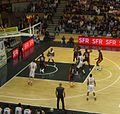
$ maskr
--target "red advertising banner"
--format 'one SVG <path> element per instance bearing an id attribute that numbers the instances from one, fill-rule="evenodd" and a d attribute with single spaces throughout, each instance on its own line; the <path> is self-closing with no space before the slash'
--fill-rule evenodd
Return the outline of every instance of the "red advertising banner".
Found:
<path id="1" fill-rule="evenodd" d="M 103 38 L 88 37 L 79 36 L 78 41 L 79 44 L 88 45 L 102 46 L 106 46 L 115 47 L 120 47 L 120 39 L 110 38 L 105 38 L 101 37 Z"/>
<path id="2" fill-rule="evenodd" d="M 23 53 L 29 49 L 34 46 L 34 41 L 35 40 L 31 39 L 27 41 L 22 44 L 22 49 Z M 19 52 L 18 48 L 14 48 L 16 49 L 12 50 L 12 57 L 14 60 L 17 56 L 18 57 Z"/>
<path id="3" fill-rule="evenodd" d="M 34 54 L 34 47 L 31 47 L 30 49 L 26 51 L 23 55 L 23 58 L 22 59 L 24 60 L 28 58 L 29 58 L 30 54 L 31 56 L 33 52 Z M 13 65 L 16 66 L 19 62 L 18 58 L 17 57 L 13 59 Z"/>
<path id="4" fill-rule="evenodd" d="M 31 39 L 22 44 L 23 49 L 21 50 L 24 52 L 28 50 L 29 49 L 34 46 L 34 41 L 35 40 Z"/>
<path id="5" fill-rule="evenodd" d="M 13 60 L 14 58 L 18 57 L 19 50 L 17 49 L 19 48 L 14 48 L 16 49 L 12 50 L 12 56 Z"/>

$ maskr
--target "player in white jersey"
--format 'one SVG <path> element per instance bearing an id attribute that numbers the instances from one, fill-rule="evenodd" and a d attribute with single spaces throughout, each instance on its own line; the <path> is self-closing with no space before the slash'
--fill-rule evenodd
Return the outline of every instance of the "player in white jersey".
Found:
<path id="1" fill-rule="evenodd" d="M 21 104 L 20 102 L 16 108 L 15 106 L 15 114 L 22 114 L 22 109 Z"/>
<path id="2" fill-rule="evenodd" d="M 28 85 L 31 85 L 32 87 L 32 78 L 36 77 L 35 76 L 35 70 L 37 69 L 37 65 L 34 61 L 30 63 L 29 67 L 30 71 L 29 74 L 29 78 Z"/>
<path id="3" fill-rule="evenodd" d="M 48 64 L 50 61 L 51 60 L 55 66 L 54 58 L 55 54 L 55 53 L 52 47 L 48 52 L 47 54 L 48 58 Z"/>
<path id="4" fill-rule="evenodd" d="M 95 80 L 92 76 L 92 74 L 90 74 L 89 78 L 87 80 L 87 85 L 88 89 L 87 94 L 87 99 L 86 99 L 88 102 L 89 98 L 89 93 L 92 92 L 94 97 L 94 100 L 96 100 L 95 91 L 94 90 L 94 86 L 96 86 L 96 84 Z"/>
<path id="5" fill-rule="evenodd" d="M 78 73 L 80 69 L 84 75 L 85 73 L 85 72 L 83 68 L 83 58 L 81 52 L 79 52 L 78 55 L 77 60 L 76 67 L 77 73 L 76 71 L 77 76 L 79 73 Z"/>
<path id="6" fill-rule="evenodd" d="M 24 114 L 32 114 L 32 112 L 29 105 L 28 105 L 26 109 L 24 109 Z"/>

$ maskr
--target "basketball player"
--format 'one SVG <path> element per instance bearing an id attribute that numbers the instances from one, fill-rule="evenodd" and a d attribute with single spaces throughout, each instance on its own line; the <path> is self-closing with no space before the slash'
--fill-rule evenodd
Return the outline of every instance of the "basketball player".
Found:
<path id="1" fill-rule="evenodd" d="M 84 57 L 83 62 L 85 62 L 86 61 L 89 67 L 89 70 L 91 70 L 90 65 L 90 54 L 92 51 L 93 50 L 88 51 L 88 49 L 85 49 L 85 52 L 83 54 Z"/>
<path id="2" fill-rule="evenodd" d="M 76 59 L 77 61 L 78 52 L 78 48 L 75 44 L 73 51 L 74 51 L 73 58 L 73 63 Z"/>
<path id="3" fill-rule="evenodd" d="M 69 75 L 70 87 L 71 87 L 75 86 L 73 84 L 74 77 L 76 72 L 76 68 L 75 64 L 72 64 L 69 71 Z"/>
<path id="4" fill-rule="evenodd" d="M 22 110 L 21 103 L 19 103 L 17 107 L 15 109 L 15 114 L 22 114 Z"/>
<path id="5" fill-rule="evenodd" d="M 97 60 L 96 63 L 96 70 L 101 70 L 101 66 L 99 65 L 103 60 L 103 55 L 101 51 L 102 50 L 98 50 L 99 53 L 98 58 L 94 59 Z"/>
<path id="6" fill-rule="evenodd" d="M 76 75 L 80 74 L 79 73 L 79 70 L 82 70 L 82 73 L 85 74 L 85 70 L 83 68 L 83 59 L 81 51 L 80 53 L 79 51 L 77 59 L 76 68 L 77 72 L 76 70 Z"/>
<path id="7" fill-rule="evenodd" d="M 45 72 L 45 68 L 46 66 L 44 53 L 42 53 L 39 59 L 40 59 L 40 64 L 39 62 L 40 68 L 40 73 L 44 73 Z"/>
<path id="8" fill-rule="evenodd" d="M 54 58 L 55 54 L 55 53 L 52 47 L 48 52 L 47 54 L 48 58 L 48 64 L 50 61 L 51 60 L 55 66 Z"/>
<path id="9" fill-rule="evenodd" d="M 87 80 L 87 85 L 88 89 L 87 94 L 87 99 L 86 99 L 88 102 L 89 98 L 89 93 L 92 92 L 94 97 L 94 100 L 96 100 L 95 91 L 94 90 L 94 86 L 96 86 L 96 84 L 95 80 L 92 76 L 92 74 L 90 74 L 89 78 Z"/>
<path id="10" fill-rule="evenodd" d="M 24 114 L 32 114 L 32 112 L 29 105 L 28 105 L 26 109 L 24 110 Z"/>
<path id="11" fill-rule="evenodd" d="M 35 61 L 34 61 L 30 63 L 29 68 L 30 69 L 29 78 L 28 85 L 31 85 L 32 87 L 32 78 L 36 77 L 35 76 L 35 71 L 37 68 L 37 63 L 36 65 Z"/>
<path id="12" fill-rule="evenodd" d="M 76 46 L 78 45 L 75 45 L 73 51 L 74 51 L 73 58 L 73 63 L 76 59 L 77 62 L 77 57 L 79 52 L 82 52 L 80 51 L 80 47 Z"/>

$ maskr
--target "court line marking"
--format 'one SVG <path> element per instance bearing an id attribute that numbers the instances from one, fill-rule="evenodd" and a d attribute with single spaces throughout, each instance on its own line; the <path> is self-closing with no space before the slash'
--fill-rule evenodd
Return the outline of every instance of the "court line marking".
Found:
<path id="1" fill-rule="evenodd" d="M 104 90 L 110 87 L 116 83 L 120 78 L 120 74 L 119 77 L 112 83 L 104 88 L 97 91 L 95 92 L 99 92 Z M 118 69 L 120 69 L 119 65 L 117 64 L 113 61 L 107 58 L 106 59 L 111 62 L 116 66 L 117 66 Z M 81 95 L 77 95 L 77 96 L 74 97 L 80 97 Z M 74 96 L 71 97 L 72 99 Z M 84 94 L 82 95 L 83 96 L 84 96 Z M 50 100 L 50 99 L 49 98 L 49 100 Z M 70 98 L 70 97 L 69 97 L 69 98 Z"/>
<path id="2" fill-rule="evenodd" d="M 20 73 L 27 68 L 30 64 L 30 62 L 28 65 L 21 70 L 16 74 L 9 80 L 4 84 L 0 87 L 0 89 L 4 87 L 6 85 L 11 81 L 14 79 L 12 78 L 14 78 Z"/>
<path id="3" fill-rule="evenodd" d="M 0 89 L 4 87 L 6 85 L 11 81 L 12 81 L 14 77 L 15 77 L 24 70 L 29 66 L 31 62 L 26 66 L 13 76 L 13 77 L 0 87 Z M 41 53 L 39 56 L 34 59 L 34 60 L 38 59 L 41 55 Z M 45 51 L 46 51 L 46 50 L 45 49 Z"/>
<path id="4" fill-rule="evenodd" d="M 0 87 L 0 90 L 2 88 L 15 78 L 16 76 L 24 70 L 29 66 L 31 62 L 29 64 L 22 69 L 9 80 Z M 41 53 L 39 56 L 34 59 L 34 60 L 38 59 L 41 55 Z M 49 49 L 48 47 L 47 51 Z M 45 49 L 44 53 L 46 51 Z"/>
<path id="5" fill-rule="evenodd" d="M 50 66 L 56 69 L 54 70 L 56 71 L 54 71 L 47 73 L 34 73 L 37 75 L 50 75 L 56 73 L 58 71 L 58 67 L 52 65 L 48 65 L 46 66 Z"/>
<path id="6" fill-rule="evenodd" d="M 100 82 L 101 81 L 106 80 L 112 77 L 112 75 L 111 71 L 104 68 L 103 70 L 105 70 L 109 72 L 109 76 L 108 76 L 105 78 L 96 80 L 96 82 Z"/>
<path id="7" fill-rule="evenodd" d="M 19 97 L 10 96 L 0 95 L 2 97 L 13 98 L 18 99 L 31 100 L 43 100 L 41 101 L 46 100 L 53 100 L 57 98 L 42 99 L 35 99 L 27 98 L 23 97 L 25 98 Z M 117 79 L 109 85 L 103 88 L 96 91 L 96 93 L 104 90 L 112 86 L 117 82 L 118 82 L 119 78 L 120 80 L 120 74 Z M 72 96 L 69 96 L 64 99 L 76 98 L 81 96 L 85 96 L 86 94 L 85 92 L 84 94 L 80 94 Z M 119 65 L 109 59 L 106 59 L 111 62 L 119 69 L 120 68 Z"/>
<path id="8" fill-rule="evenodd" d="M 81 84 L 84 84 L 87 80 L 89 76 L 93 71 L 95 68 L 95 64 L 94 66 L 87 76 L 83 83 Z"/>
<path id="9" fill-rule="evenodd" d="M 118 106 L 120 109 L 120 104 Z"/>
<path id="10" fill-rule="evenodd" d="M 0 90 L 2 88 L 15 78 L 16 76 L 24 70 L 29 66 L 31 62 L 27 65 L 27 66 L 22 69 L 9 80 L 0 87 Z M 40 54 L 39 56 L 34 59 L 35 60 L 36 60 L 42 55 Z M 72 64 L 73 63 L 62 61 L 64 63 L 68 63 Z M 45 53 L 50 47 L 44 51 Z M 61 62 L 61 61 L 60 60 L 60 62 Z"/>

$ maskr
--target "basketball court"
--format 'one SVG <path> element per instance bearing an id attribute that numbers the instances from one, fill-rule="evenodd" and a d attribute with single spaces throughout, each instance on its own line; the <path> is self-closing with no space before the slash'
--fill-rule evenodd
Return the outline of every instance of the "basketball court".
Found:
<path id="1" fill-rule="evenodd" d="M 73 62 L 73 48 L 59 47 L 55 47 L 51 46 L 43 49 L 42 53 L 43 51 L 46 57 L 46 62 L 48 60 L 47 56 L 46 56 L 48 51 L 51 47 L 53 48 L 55 52 L 55 59 L 56 67 L 51 64 L 48 65 L 45 74 L 40 74 L 39 70 L 39 66 L 36 71 L 36 75 L 32 86 L 27 85 L 28 80 L 29 70 L 28 68 L 30 61 L 27 61 L 27 64 L 8 81 L 0 87 L 0 101 L 2 101 L 12 103 L 16 103 L 20 102 L 23 104 L 29 104 L 35 106 L 51 107 L 56 108 L 56 101 L 55 90 L 61 80 L 62 84 L 63 82 L 63 86 L 65 89 L 66 96 L 65 99 L 65 105 L 66 109 L 71 110 L 86 112 L 98 113 L 119 114 L 120 110 L 120 59 L 120 55 L 118 51 L 105 51 L 107 50 L 102 51 L 103 53 L 104 59 L 102 63 L 101 62 L 102 70 L 100 71 L 96 70 L 95 67 L 95 62 L 97 62 L 93 59 L 97 58 L 98 54 L 97 50 L 93 50 L 91 54 L 90 55 L 91 66 L 92 70 L 90 72 L 86 63 L 86 69 L 85 67 L 86 72 L 85 76 L 76 77 L 75 84 L 74 82 L 74 87 L 70 87 L 70 85 L 68 79 L 68 75 L 70 66 Z M 86 80 L 90 73 L 92 73 L 96 80 L 96 84 L 97 84 L 95 88 L 97 100 L 95 102 L 91 93 L 89 101 L 86 101 L 86 97 L 87 87 Z M 33 58 L 36 60 L 38 59 L 41 53 L 40 51 L 39 55 L 37 52 L 37 57 L 34 56 Z M 80 49 L 83 51 L 84 53 L 84 49 Z"/>

